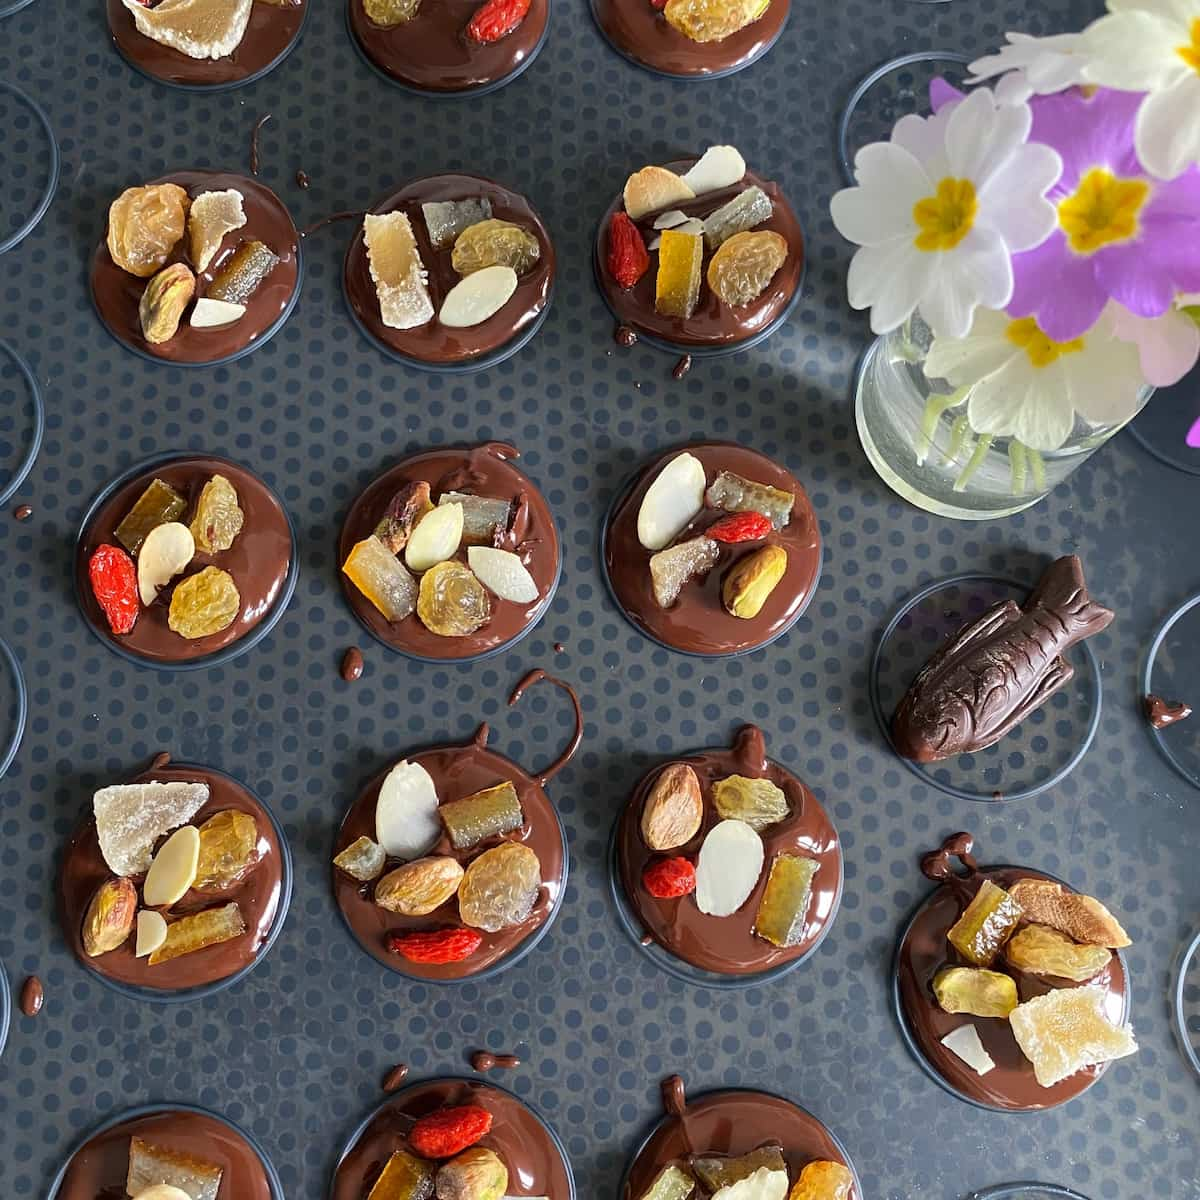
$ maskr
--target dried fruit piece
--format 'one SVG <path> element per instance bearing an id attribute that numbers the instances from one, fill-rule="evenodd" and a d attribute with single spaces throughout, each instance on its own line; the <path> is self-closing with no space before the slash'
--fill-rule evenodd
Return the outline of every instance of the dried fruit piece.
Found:
<path id="1" fill-rule="evenodd" d="M 398 555 L 406 546 L 414 528 L 433 508 L 430 496 L 430 485 L 425 481 L 415 481 L 406 484 L 396 493 L 373 533 L 393 555 Z"/>
<path id="2" fill-rule="evenodd" d="M 438 563 L 422 576 L 418 596 L 417 613 L 425 627 L 438 636 L 453 637 L 470 635 L 487 623 L 491 614 L 491 605 L 484 587 L 467 566 L 452 560 Z"/>
<path id="3" fill-rule="evenodd" d="M 702 273 L 703 243 L 699 235 L 666 229 L 663 233 L 659 251 L 659 261 L 656 283 L 655 309 L 660 314 L 685 320 L 692 315 L 698 299 Z"/>
<path id="4" fill-rule="evenodd" d="M 1090 986 L 1054 990 L 1018 1005 L 1009 1016 L 1010 1027 L 1020 1049 L 1033 1065 L 1036 1079 L 1041 1087 L 1051 1087 L 1086 1066 L 1098 1064 L 1135 1053 L 1138 1048 L 1130 1027 L 1116 1025 L 1106 1014 L 1107 989 Z"/>
<path id="5" fill-rule="evenodd" d="M 137 30 L 145 36 L 197 60 L 223 58 L 233 53 L 241 43 L 250 17 L 252 0 L 162 0 L 150 9 L 137 0 L 122 0 L 126 8 L 132 13 Z"/>
<path id="6" fill-rule="evenodd" d="M 769 518 L 758 512 L 734 513 L 719 519 L 706 530 L 706 536 L 724 544 L 736 544 L 764 538 L 771 532 L 773 527 Z"/>
<path id="7" fill-rule="evenodd" d="M 208 298 L 199 298 L 193 307 L 189 320 L 190 327 L 200 329 L 219 328 L 233 323 L 241 318 L 246 312 L 246 306 Z"/>
<path id="8" fill-rule="evenodd" d="M 407 916 L 423 916 L 431 913 L 455 895 L 464 876 L 464 870 L 455 858 L 447 856 L 435 856 L 412 861 L 392 871 L 379 880 L 374 891 L 374 903 L 389 911 Z"/>
<path id="9" fill-rule="evenodd" d="M 416 525 L 407 542 L 404 553 L 407 566 L 414 572 L 423 572 L 448 559 L 456 553 L 461 543 L 463 527 L 463 511 L 461 505 L 448 504 L 431 509 Z"/>
<path id="10" fill-rule="evenodd" d="M 1053 928 L 1078 942 L 1117 949 L 1131 944 L 1129 937 L 1110 911 L 1100 902 L 1092 897 L 1070 891 L 1054 881 L 1034 878 L 1022 878 L 1011 887 L 1010 894 L 1027 920 Z"/>
<path id="11" fill-rule="evenodd" d="M 638 511 L 637 528 L 639 543 L 648 550 L 657 551 L 666 547 L 681 533 L 702 509 L 704 501 L 705 474 L 703 466 L 694 455 L 684 451 L 672 458 L 662 469 L 647 489 Z"/>
<path id="12" fill-rule="evenodd" d="M 523 825 L 524 817 L 516 790 L 511 781 L 504 782 L 464 798 L 441 805 L 438 814 L 455 850 L 461 851 L 471 849 L 487 838 L 498 836 L 514 831 Z"/>
<path id="13" fill-rule="evenodd" d="M 1004 890 L 989 880 L 984 880 L 980 888 L 958 920 L 947 933 L 947 939 L 968 962 L 980 967 L 990 967 L 1004 944 L 1014 931 L 1022 915 L 1022 910 Z"/>
<path id="14" fill-rule="evenodd" d="M 380 305 L 382 322 L 385 326 L 402 330 L 418 327 L 428 322 L 435 313 L 428 289 L 428 275 L 419 251 L 409 217 L 403 212 L 397 211 L 381 215 L 367 214 L 364 218 L 363 228 L 371 275 Z"/>
<path id="15" fill-rule="evenodd" d="M 118 267 L 138 277 L 147 278 L 155 274 L 166 262 L 178 242 L 183 237 L 189 201 L 188 193 L 176 184 L 162 183 L 126 189 L 109 207 L 107 245 L 111 258 Z"/>
<path id="16" fill-rule="evenodd" d="M 805 920 L 812 893 L 812 882 L 819 865 L 816 860 L 804 856 L 780 853 L 773 861 L 766 886 L 755 917 L 754 933 L 780 949 L 798 945 L 803 939 L 805 931 Z"/>
<path id="17" fill-rule="evenodd" d="M 691 1175 L 675 1164 L 669 1164 L 656 1175 L 649 1189 L 641 1196 L 639 1200 L 688 1200 L 695 1190 L 695 1181 Z"/>
<path id="18" fill-rule="evenodd" d="M 668 0 L 664 12 L 667 21 L 692 41 L 703 43 L 722 40 L 757 20 L 766 12 L 771 0 Z"/>
<path id="19" fill-rule="evenodd" d="M 785 1200 L 788 1188 L 788 1176 L 786 1171 L 772 1170 L 766 1167 L 761 1167 L 743 1179 L 721 1189 L 714 1195 L 713 1200 Z"/>
<path id="20" fill-rule="evenodd" d="M 459 281 L 446 295 L 439 314 L 440 323 L 451 328 L 466 328 L 475 326 L 495 315 L 510 299 L 517 287 L 517 276 L 510 266 L 494 265 L 476 271 Z"/>
<path id="21" fill-rule="evenodd" d="M 791 492 L 748 480 L 732 472 L 722 470 L 708 490 L 705 499 L 709 505 L 730 512 L 758 512 L 768 517 L 776 530 L 788 525 L 795 498 Z"/>
<path id="22" fill-rule="evenodd" d="M 953 1030 L 940 1040 L 942 1044 L 961 1059 L 979 1075 L 983 1075 L 995 1068 L 995 1063 L 984 1047 L 976 1027 L 972 1024 L 967 1024 Z"/>
<path id="23" fill-rule="evenodd" d="M 462 541 L 468 544 L 492 545 L 497 531 L 504 530 L 507 526 L 512 506 L 511 500 L 480 496 L 467 493 L 452 491 L 440 494 L 438 506 L 453 504 L 461 505 L 463 512 L 463 528 Z"/>
<path id="24" fill-rule="evenodd" d="M 205 291 L 208 298 L 239 304 L 246 304 L 281 260 L 265 243 L 255 240 L 241 242 L 216 275 Z"/>
<path id="25" fill-rule="evenodd" d="M 703 819 L 703 800 L 698 776 L 690 764 L 678 762 L 670 764 L 659 773 L 648 794 L 643 809 L 640 827 L 643 839 L 649 848 L 660 851 L 676 849 L 691 840 L 699 830 Z"/>
<path id="26" fill-rule="evenodd" d="M 438 250 L 452 246 L 459 234 L 467 228 L 491 217 L 492 209 L 489 199 L 484 198 L 455 201 L 424 202 L 421 207 L 432 247 Z"/>
<path id="27" fill-rule="evenodd" d="M 171 781 L 113 785 L 99 790 L 93 796 L 93 808 L 100 850 L 106 864 L 116 875 L 131 876 L 144 874 L 150 867 L 154 845 L 161 837 L 191 820 L 209 800 L 208 784 Z"/>
<path id="28" fill-rule="evenodd" d="M 409 1134 L 409 1142 L 416 1152 L 426 1158 L 439 1159 L 451 1158 L 474 1145 L 491 1130 L 493 1119 L 491 1113 L 481 1106 L 468 1104 L 443 1108 L 416 1120 Z"/>
<path id="29" fill-rule="evenodd" d="M 238 616 L 241 606 L 240 594 L 229 572 L 210 566 L 180 582 L 172 594 L 168 616 L 168 623 L 171 630 L 188 639 L 195 639 L 213 635 L 227 629 Z"/>
<path id="30" fill-rule="evenodd" d="M 156 911 L 145 909 L 137 913 L 136 924 L 135 957 L 145 957 L 159 949 L 166 939 L 168 927 L 164 917 Z"/>
<path id="31" fill-rule="evenodd" d="M 531 6 L 531 0 L 486 0 L 473 15 L 467 27 L 467 38 L 483 44 L 493 43 L 514 32 L 524 20 Z"/>
<path id="32" fill-rule="evenodd" d="M 93 553 L 89 561 L 89 581 L 94 597 L 102 610 L 113 634 L 120 635 L 129 633 L 135 625 L 139 611 L 139 599 L 136 573 L 132 559 L 120 548 L 103 543 Z"/>
<path id="33" fill-rule="evenodd" d="M 785 793 L 772 780 L 734 775 L 713 782 L 714 804 L 720 817 L 743 821 L 759 832 L 788 817 L 790 810 Z"/>
<path id="34" fill-rule="evenodd" d="M 92 896 L 83 920 L 82 941 L 85 953 L 90 957 L 97 957 L 120 947 L 128 938 L 133 928 L 137 906 L 137 891 L 131 879 L 122 877 L 104 881 Z"/>
<path id="35" fill-rule="evenodd" d="M 725 608 L 732 615 L 741 619 L 752 619 L 760 613 L 767 600 L 786 573 L 788 559 L 787 552 L 781 545 L 767 545 L 741 559 L 730 571 L 723 584 L 722 597 Z"/>
<path id="36" fill-rule="evenodd" d="M 712 191 L 730 187 L 741 181 L 746 171 L 745 159 L 736 148 L 728 145 L 716 145 L 708 148 L 697 161 L 682 177 L 698 197 Z"/>
<path id="37" fill-rule="evenodd" d="M 649 562 L 654 597 L 660 607 L 667 608 L 675 602 L 683 586 L 693 578 L 706 573 L 715 565 L 719 556 L 719 545 L 706 537 L 701 536 L 681 543 L 653 555 Z"/>
<path id="38" fill-rule="evenodd" d="M 788 247 L 786 239 L 771 230 L 736 233 L 723 243 L 710 260 L 707 273 L 708 284 L 715 294 L 728 305 L 736 307 L 748 304 L 760 296 L 787 259 Z"/>
<path id="39" fill-rule="evenodd" d="M 610 275 L 623 290 L 633 287 L 649 268 L 649 255 L 640 232 L 629 216 L 623 212 L 615 212 L 610 222 L 607 264 Z"/>
<path id="40" fill-rule="evenodd" d="M 691 188 L 680 176 L 665 168 L 651 165 L 643 168 L 629 176 L 624 187 L 623 198 L 626 211 L 634 221 L 655 210 L 694 199 L 695 195 Z"/>
<path id="41" fill-rule="evenodd" d="M 786 1171 L 787 1167 L 779 1146 L 765 1146 L 744 1155 L 733 1157 L 715 1155 L 694 1157 L 690 1164 L 698 1179 L 708 1192 L 713 1192 L 738 1182 L 764 1167 L 773 1171 Z"/>
<path id="42" fill-rule="evenodd" d="M 746 902 L 756 886 L 763 867 L 764 849 L 761 837 L 752 827 L 739 820 L 723 820 L 714 826 L 706 836 L 698 857 L 696 903 L 700 910 L 709 915 L 720 917 L 732 915 Z"/>
<path id="43" fill-rule="evenodd" d="M 136 555 L 152 529 L 162 524 L 177 521 L 187 507 L 186 499 L 162 480 L 155 477 L 114 531 L 114 536 L 131 554 Z"/>
<path id="44" fill-rule="evenodd" d="M 333 858 L 334 865 L 361 882 L 368 882 L 377 878 L 382 872 L 385 865 L 387 856 L 382 846 L 365 835 L 359 837 Z"/>
<path id="45" fill-rule="evenodd" d="M 492 218 L 470 225 L 456 238 L 451 258 L 453 269 L 464 277 L 488 267 L 500 265 L 509 267 L 519 276 L 532 268 L 540 258 L 540 243 L 534 235 L 513 222 Z"/>
<path id="46" fill-rule="evenodd" d="M 195 554 L 195 542 L 189 528 L 177 522 L 168 522 L 152 529 L 143 544 L 137 562 L 138 591 L 142 603 L 147 606 L 153 603 L 161 589 L 188 566 Z"/>
<path id="47" fill-rule="evenodd" d="M 149 956 L 148 963 L 152 966 L 231 940 L 245 933 L 246 927 L 239 905 L 234 901 L 222 907 L 206 910 L 185 916 L 170 924 L 163 945 Z"/>
<path id="48" fill-rule="evenodd" d="M 241 882 L 261 859 L 257 822 L 252 815 L 240 810 L 230 809 L 214 813 L 199 829 L 199 846 L 196 876 L 192 885 L 195 890 L 210 891 L 225 890 Z"/>
<path id="49" fill-rule="evenodd" d="M 396 622 L 404 619 L 415 610 L 418 592 L 417 581 L 375 535 L 356 543 L 342 567 L 342 571 L 388 621 Z"/>
<path id="50" fill-rule="evenodd" d="M 430 1200 L 433 1195 L 435 1170 L 431 1164 L 403 1150 L 395 1150 L 368 1195 L 367 1200 Z"/>
<path id="51" fill-rule="evenodd" d="M 233 188 L 221 191 L 204 192 L 193 199 L 188 217 L 189 256 L 197 272 L 204 272 L 208 268 L 227 234 L 243 227 L 246 222 L 242 194 Z"/>
<path id="52" fill-rule="evenodd" d="M 388 939 L 388 949 L 412 962 L 437 965 L 463 961 L 476 951 L 482 943 L 482 934 L 475 930 L 460 928 L 449 928 L 441 930 L 394 935 Z"/>
<path id="53" fill-rule="evenodd" d="M 375 810 L 376 839 L 388 856 L 405 860 L 418 858 L 426 853 L 440 837 L 441 829 L 436 788 L 428 771 L 419 764 L 401 760 L 389 772 L 382 783 Z"/>
<path id="54" fill-rule="evenodd" d="M 129 1196 L 136 1197 L 152 1186 L 164 1183 L 183 1191 L 194 1200 L 217 1200 L 223 1172 L 219 1166 L 194 1156 L 157 1146 L 134 1135 L 130 1140 L 126 1190 Z"/>
<path id="55" fill-rule="evenodd" d="M 529 847 L 520 843 L 507 842 L 486 851 L 470 863 L 458 891 L 459 915 L 465 924 L 491 933 L 520 924 L 530 916 L 541 888 L 541 865 L 537 854 Z"/>
<path id="56" fill-rule="evenodd" d="M 1015 981 L 1006 974 L 984 969 L 964 967 L 947 967 L 938 971 L 931 984 L 939 1006 L 947 1013 L 964 1013 L 976 1016 L 1006 1018 L 1017 1005 L 1018 999 Z"/>
<path id="57" fill-rule="evenodd" d="M 226 551 L 231 548 L 244 523 L 244 514 L 240 507 L 237 492 L 229 480 L 217 473 L 203 487 L 189 528 L 199 550 L 209 554 Z"/>
<path id="58" fill-rule="evenodd" d="M 520 604 L 531 604 L 539 598 L 537 584 L 519 557 L 510 551 L 484 546 L 470 546 L 467 553 L 469 566 L 481 583 L 501 599 Z"/>
<path id="59" fill-rule="evenodd" d="M 369 20 L 384 28 L 390 28 L 411 21 L 418 13 L 421 0 L 363 0 L 364 11 Z"/>
<path id="60" fill-rule="evenodd" d="M 805 1164 L 787 1200 L 848 1200 L 854 1181 L 853 1173 L 844 1164 L 827 1160 L 816 1160 Z"/>
<path id="61" fill-rule="evenodd" d="M 648 893 L 656 899 L 672 899 L 690 894 L 696 890 L 696 871 L 690 861 L 681 857 L 656 860 L 647 866 L 643 872 L 642 883 Z"/>
<path id="62" fill-rule="evenodd" d="M 1111 953 L 1106 947 L 1081 945 L 1056 930 L 1044 925 L 1032 924 L 1022 927 L 1004 946 L 1004 957 L 1011 966 L 1024 972 L 1040 975 L 1049 975 L 1078 982 L 1086 982 L 1106 967 L 1111 959 Z"/>
<path id="63" fill-rule="evenodd" d="M 499 1156 L 492 1150 L 477 1146 L 463 1152 L 441 1167 L 436 1175 L 436 1192 L 438 1200 L 502 1200 L 508 1184 L 508 1171 Z"/>
<path id="64" fill-rule="evenodd" d="M 735 234 L 747 231 L 771 218 L 773 214 L 773 204 L 764 191 L 756 185 L 746 189 L 707 216 L 703 222 L 705 243 L 710 250 L 715 250 Z"/>
<path id="65" fill-rule="evenodd" d="M 164 268 L 151 279 L 143 293 L 139 303 L 139 319 L 144 339 L 151 344 L 162 344 L 171 339 L 177 331 L 184 312 L 194 295 L 196 282 L 191 270 L 184 263 L 174 263 Z"/>
<path id="66" fill-rule="evenodd" d="M 155 856 L 143 884 L 143 902 L 150 907 L 164 907 L 177 903 L 189 889 L 196 876 L 200 844 L 199 832 L 193 825 L 185 825 L 174 832 L 163 844 Z"/>

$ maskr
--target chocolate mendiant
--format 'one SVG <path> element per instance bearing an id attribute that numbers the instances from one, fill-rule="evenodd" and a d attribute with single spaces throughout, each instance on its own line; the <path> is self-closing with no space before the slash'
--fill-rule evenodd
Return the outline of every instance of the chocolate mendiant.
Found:
<path id="1" fill-rule="evenodd" d="M 403 1084 L 409 1073 L 409 1066 L 405 1063 L 399 1063 L 392 1067 L 385 1076 L 382 1082 L 382 1089 L 388 1093 L 395 1091 Z"/>
<path id="2" fill-rule="evenodd" d="M 496 1068 L 505 1069 L 515 1069 L 521 1065 L 521 1060 L 518 1056 L 510 1054 L 496 1054 L 483 1050 L 478 1050 L 472 1054 L 470 1060 L 472 1068 L 479 1072 L 486 1072 Z"/>
<path id="3" fill-rule="evenodd" d="M 1180 701 L 1168 701 L 1159 696 L 1151 694 L 1144 697 L 1144 710 L 1148 721 L 1157 729 L 1164 729 L 1190 716 L 1192 712 L 1190 705 Z"/>
<path id="4" fill-rule="evenodd" d="M 25 980 L 20 994 L 19 1005 L 23 1014 L 28 1017 L 36 1016 L 41 1010 L 44 1002 L 44 989 L 40 980 L 35 974 Z"/>
<path id="5" fill-rule="evenodd" d="M 361 678 L 364 668 L 363 656 L 357 647 L 351 647 L 346 650 L 341 663 L 340 672 L 342 679 L 347 682 L 354 682 Z"/>

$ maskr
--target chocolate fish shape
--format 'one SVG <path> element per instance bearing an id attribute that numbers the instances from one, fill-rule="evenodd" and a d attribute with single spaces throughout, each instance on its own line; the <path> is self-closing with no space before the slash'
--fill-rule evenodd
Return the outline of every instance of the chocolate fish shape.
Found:
<path id="1" fill-rule="evenodd" d="M 954 634 L 920 671 L 896 710 L 892 725 L 892 742 L 899 755 L 920 762 L 938 761 L 993 745 L 1073 677 L 1074 669 L 1062 656 L 1071 646 L 1108 627 L 1115 613 L 1090 600 L 1079 558 L 1071 554 L 1054 561 L 1022 607 L 1011 599 L 996 605 Z"/>

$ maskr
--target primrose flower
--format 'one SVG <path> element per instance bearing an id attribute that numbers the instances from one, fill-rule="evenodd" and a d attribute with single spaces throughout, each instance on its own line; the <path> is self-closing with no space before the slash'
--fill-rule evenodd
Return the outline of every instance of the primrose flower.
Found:
<path id="1" fill-rule="evenodd" d="M 890 141 L 867 146 L 855 157 L 856 186 L 837 193 L 830 204 L 834 223 L 843 236 L 859 245 L 848 272 L 849 303 L 856 309 L 870 308 L 872 330 L 883 334 L 903 324 L 917 308 L 936 334 L 958 338 L 968 333 L 976 307 L 1005 308 L 1013 292 L 1012 254 L 1038 246 L 1055 227 L 1055 212 L 1044 196 L 1062 171 L 1058 154 L 1047 147 L 1027 143 L 1032 119 L 1028 105 L 998 106 L 990 90 L 982 89 L 928 119 L 911 114 L 897 122 Z"/>
<path id="2" fill-rule="evenodd" d="M 1200 327 L 1194 318 L 1178 306 L 1156 319 L 1139 317 L 1111 302 L 1106 310 L 1116 336 L 1135 345 L 1138 350 L 1142 372 L 1147 383 L 1157 388 L 1168 387 L 1180 381 L 1200 360 Z"/>
<path id="3" fill-rule="evenodd" d="M 1000 103 L 1022 103 L 1034 95 L 1054 94 L 1085 82 L 1084 69 L 1088 59 L 1083 54 L 1081 37 L 1077 34 L 1064 34 L 1041 38 L 1011 32 L 1006 34 L 1007 44 L 995 54 L 976 60 L 970 64 L 967 84 L 974 85 L 1000 76 L 994 91 Z"/>
<path id="4" fill-rule="evenodd" d="M 1136 124 L 1136 153 L 1147 171 L 1160 178 L 1173 179 L 1200 161 L 1200 0 L 1108 0 L 1109 14 L 1094 22 L 1081 36 L 1087 58 L 1086 80 L 1100 85 L 1140 93 Z"/>
<path id="5" fill-rule="evenodd" d="M 1047 196 L 1056 208 L 1058 226 L 1043 244 L 1014 258 L 1015 289 L 1007 309 L 1015 316 L 1035 316 L 1048 337 L 1065 343 L 1094 326 L 1110 297 L 1140 317 L 1158 317 L 1172 309 L 1177 292 L 1200 289 L 1200 171 L 1194 170 L 1169 183 L 1149 176 L 1140 165 L 1133 145 L 1133 127 L 1141 97 L 1128 93 L 1102 90 L 1089 97 L 1077 92 L 1037 98 L 1031 105 L 1034 115 L 1031 137 L 1059 152 L 1064 169 Z"/>

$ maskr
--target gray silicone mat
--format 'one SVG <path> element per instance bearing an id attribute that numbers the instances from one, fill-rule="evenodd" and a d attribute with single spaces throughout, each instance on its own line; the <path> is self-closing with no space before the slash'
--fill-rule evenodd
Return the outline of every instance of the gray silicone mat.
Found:
<path id="1" fill-rule="evenodd" d="M 100 0 L 40 0 L 0 24 L 0 71 L 48 109 L 64 155 L 59 194 L 36 232 L 0 260 L 0 328 L 35 368 L 47 400 L 46 444 L 17 502 L 36 508 L 26 524 L 0 513 L 0 633 L 18 647 L 31 692 L 30 728 L 0 791 L 0 955 L 16 988 L 35 969 L 48 987 L 40 1018 L 16 1018 L 0 1067 L 0 1157 L 8 1196 L 42 1197 L 68 1144 L 111 1111 L 153 1100 L 185 1100 L 221 1110 L 262 1138 L 292 1198 L 320 1198 L 344 1138 L 379 1096 L 378 1079 L 399 1059 L 421 1074 L 463 1070 L 465 1050 L 528 1043 L 527 1065 L 501 1077 L 552 1119 L 571 1153 L 582 1197 L 612 1198 L 627 1154 L 656 1115 L 659 1077 L 678 1069 L 696 1089 L 737 1084 L 780 1090 L 823 1118 L 850 1149 L 870 1200 L 943 1200 L 1014 1177 L 1062 1183 L 1098 1200 L 1196 1196 L 1200 1090 L 1172 1039 L 1167 997 L 1171 964 L 1200 910 L 1200 797 L 1156 753 L 1137 713 L 1138 660 L 1162 615 L 1200 585 L 1196 479 L 1158 464 L 1125 434 L 1032 513 L 976 527 L 927 517 L 897 501 L 874 476 L 854 437 L 849 386 L 868 328 L 842 299 L 848 253 L 826 215 L 838 179 L 833 143 L 838 106 L 871 66 L 916 48 L 988 49 L 1008 27 L 1044 33 L 1082 26 L 1100 4 L 795 0 L 784 39 L 755 69 L 713 85 L 660 81 L 620 60 L 598 37 L 582 0 L 558 0 L 547 50 L 522 80 L 481 102 L 423 103 L 386 87 L 348 45 L 340 0 L 320 0 L 298 52 L 260 84 L 216 97 L 176 94 L 134 75 L 107 43 Z M 110 200 L 125 186 L 182 166 L 246 166 L 249 128 L 263 112 L 263 175 L 305 224 L 332 210 L 364 206 L 412 175 L 458 169 L 496 176 L 530 195 L 553 231 L 562 267 L 552 314 L 535 343 L 499 370 L 449 381 L 405 372 L 364 343 L 344 310 L 338 283 L 347 225 L 313 236 L 300 306 L 274 342 L 230 368 L 185 372 L 144 362 L 114 344 L 89 309 L 84 270 Z M 977 833 L 983 861 L 1020 861 L 1064 876 L 1112 904 L 1132 934 L 1133 1020 L 1143 1049 L 1067 1108 L 1031 1118 L 985 1116 L 939 1091 L 904 1051 L 888 1007 L 887 972 L 900 919 L 924 892 L 917 856 L 963 826 Z M 534 955 L 490 984 L 447 990 L 405 984 L 363 956 L 342 925 L 329 891 L 328 855 L 344 806 L 380 765 L 416 744 L 467 736 L 482 717 L 495 721 L 495 744 L 529 766 L 568 732 L 567 705 L 549 688 L 507 713 L 505 691 L 532 664 L 555 667 L 583 692 L 588 736 L 577 761 L 550 786 L 571 838 L 572 876 L 559 922 Z M 810 784 L 842 830 L 846 895 L 832 933 L 810 963 L 775 985 L 734 993 L 696 991 L 651 969 L 618 926 L 608 895 L 604 846 L 617 809 L 649 764 L 679 748 L 722 742 L 745 719 L 764 725 L 772 753 Z M 928 578 L 971 569 L 1031 577 L 1051 554 L 1080 552 L 1094 591 L 1120 618 L 1095 644 L 1104 669 L 1104 714 L 1098 742 L 1070 780 L 1030 803 L 998 807 L 951 800 L 923 786 L 890 757 L 869 711 L 866 680 L 873 635 L 903 597 Z M 271 954 L 233 991 L 166 1009 L 119 999 L 76 966 L 57 928 L 53 886 L 59 850 L 92 790 L 162 748 L 225 769 L 254 787 L 283 820 L 297 863 L 292 915 Z M 87 499 L 131 460 L 176 446 L 234 456 L 264 475 L 288 503 L 302 539 L 302 576 L 289 612 L 268 640 L 234 665 L 188 675 L 137 670 L 109 653 L 85 630 L 69 590 L 72 538 Z M 488 437 L 515 440 L 559 517 L 566 565 L 552 613 L 517 650 L 473 667 L 414 666 L 366 641 L 339 593 L 333 547 L 350 498 L 389 461 L 427 445 Z M 649 646 L 614 610 L 597 567 L 596 527 L 616 485 L 644 454 L 689 437 L 736 438 L 778 457 L 806 484 L 820 519 L 827 562 L 807 616 L 777 645 L 738 661 L 698 662 Z M 753 167 L 783 182 L 811 237 L 807 292 L 787 328 L 762 348 L 670 380 L 670 357 L 618 349 L 588 266 L 593 224 L 632 168 L 723 140 L 736 141 Z M 358 641 L 368 666 L 357 686 L 337 678 L 342 649 Z"/>

